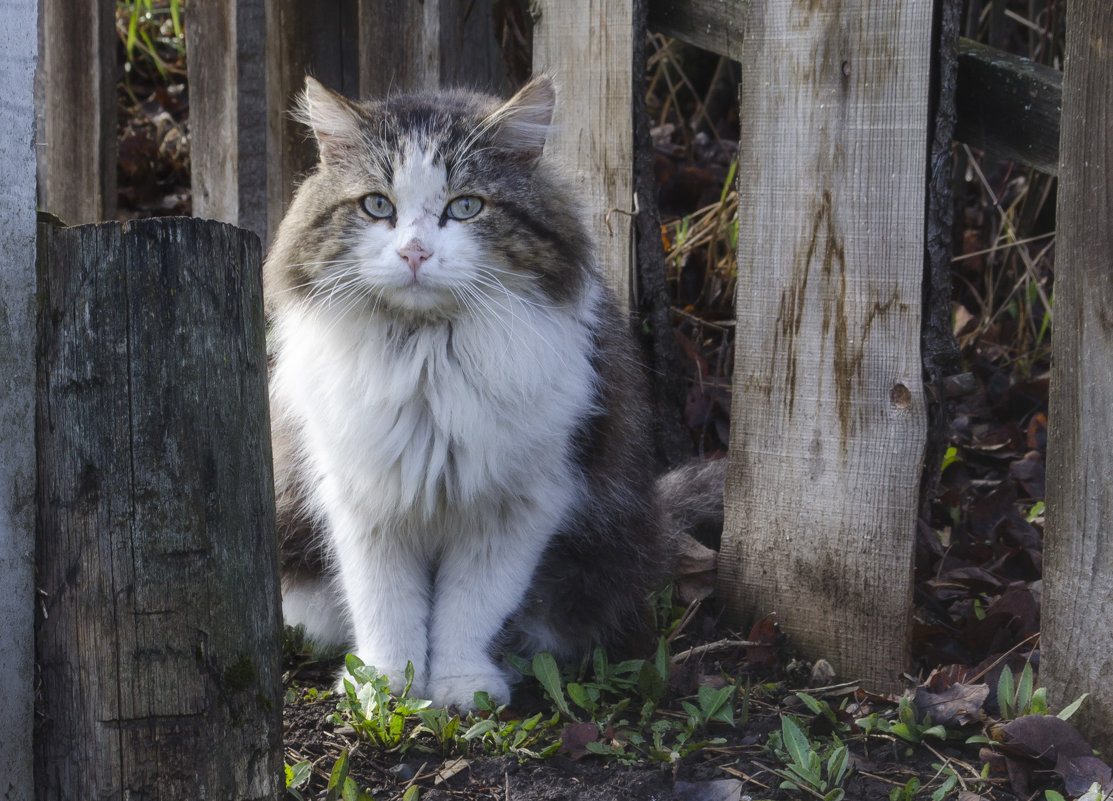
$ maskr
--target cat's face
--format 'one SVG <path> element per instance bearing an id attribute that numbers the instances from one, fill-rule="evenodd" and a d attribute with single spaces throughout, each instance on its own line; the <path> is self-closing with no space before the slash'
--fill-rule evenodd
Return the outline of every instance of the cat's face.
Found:
<path id="1" fill-rule="evenodd" d="M 462 93 L 405 96 L 378 103 L 353 104 L 309 80 L 301 113 L 317 138 L 320 160 L 317 172 L 308 179 L 283 223 L 269 270 L 284 269 L 283 289 L 312 303 L 346 311 L 394 313 L 439 318 L 496 312 L 508 298 L 523 302 L 558 302 L 573 295 L 579 276 L 590 260 L 590 249 L 574 199 L 544 168 L 542 150 L 553 110 L 554 94 L 549 80 L 536 79 L 501 107 L 490 98 Z"/>

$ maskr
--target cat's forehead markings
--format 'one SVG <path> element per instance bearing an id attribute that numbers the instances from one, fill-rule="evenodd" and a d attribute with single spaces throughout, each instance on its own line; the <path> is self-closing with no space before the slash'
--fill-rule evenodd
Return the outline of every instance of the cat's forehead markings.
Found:
<path id="1" fill-rule="evenodd" d="M 423 147 L 411 141 L 399 151 L 394 164 L 394 187 L 401 201 L 407 200 L 419 206 L 426 212 L 439 216 L 445 198 L 447 175 L 443 162 L 436 158 L 435 149 Z"/>

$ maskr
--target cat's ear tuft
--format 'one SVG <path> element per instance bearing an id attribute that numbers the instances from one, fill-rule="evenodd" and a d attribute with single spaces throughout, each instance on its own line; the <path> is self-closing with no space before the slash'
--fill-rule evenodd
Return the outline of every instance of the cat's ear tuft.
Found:
<path id="1" fill-rule="evenodd" d="M 361 136 L 359 122 L 361 117 L 359 108 L 355 103 L 328 89 L 312 77 L 307 76 L 305 88 L 294 111 L 294 117 L 311 128 L 317 143 L 321 162 L 332 162 L 344 153 L 358 148 Z"/>
<path id="2" fill-rule="evenodd" d="M 509 100 L 488 117 L 486 124 L 494 130 L 496 142 L 503 148 L 520 154 L 531 161 L 540 157 L 551 126 L 555 103 L 555 90 L 551 78 L 545 74 L 534 78 Z"/>

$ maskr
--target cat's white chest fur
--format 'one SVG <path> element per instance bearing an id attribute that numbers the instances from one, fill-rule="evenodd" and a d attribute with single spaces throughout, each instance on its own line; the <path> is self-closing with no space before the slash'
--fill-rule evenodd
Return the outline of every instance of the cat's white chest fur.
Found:
<path id="1" fill-rule="evenodd" d="M 440 702 L 468 706 L 475 688 L 506 694 L 506 682 L 484 650 L 520 601 L 548 541 L 584 491 L 570 452 L 574 432 L 590 413 L 595 392 L 591 334 L 600 290 L 591 288 L 576 305 L 559 309 L 526 306 L 519 298 L 489 299 L 490 307 L 455 320 L 406 325 L 383 315 L 352 313 L 334 315 L 319 308 L 285 315 L 276 332 L 280 356 L 271 382 L 277 406 L 298 419 L 310 473 L 318 477 L 313 502 L 328 526 L 359 656 L 397 680 L 409 660 L 416 668 L 419 689 Z M 292 592 L 285 609 L 288 620 L 299 618 Z M 392 619 L 360 619 L 360 609 Z"/>

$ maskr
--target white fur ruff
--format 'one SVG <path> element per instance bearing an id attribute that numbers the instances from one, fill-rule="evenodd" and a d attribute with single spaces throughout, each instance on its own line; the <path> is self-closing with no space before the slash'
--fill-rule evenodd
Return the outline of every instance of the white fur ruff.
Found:
<path id="1" fill-rule="evenodd" d="M 338 575 L 340 603 L 319 586 L 286 588 L 283 607 L 289 624 L 306 623 L 310 635 L 328 640 L 345 630 L 355 645 L 354 653 L 389 676 L 393 687 L 400 690 L 407 660 L 415 665 L 414 693 L 438 703 L 470 708 L 474 690 L 485 689 L 499 700 L 508 700 L 509 684 L 490 653 L 494 638 L 522 601 L 547 543 L 584 494 L 583 480 L 571 462 L 571 436 L 592 409 L 596 377 L 592 367 L 592 335 L 602 290 L 591 285 L 577 303 L 563 308 L 542 307 L 509 294 L 490 293 L 483 309 L 463 311 L 452 323 L 423 321 L 407 328 L 385 315 L 312 304 L 290 307 L 275 326 L 279 357 L 271 380 L 275 413 L 289 415 L 301 433 L 307 473 L 317 479 L 312 502 L 329 535 Z M 337 606 L 346 608 L 347 621 L 337 621 Z"/>

